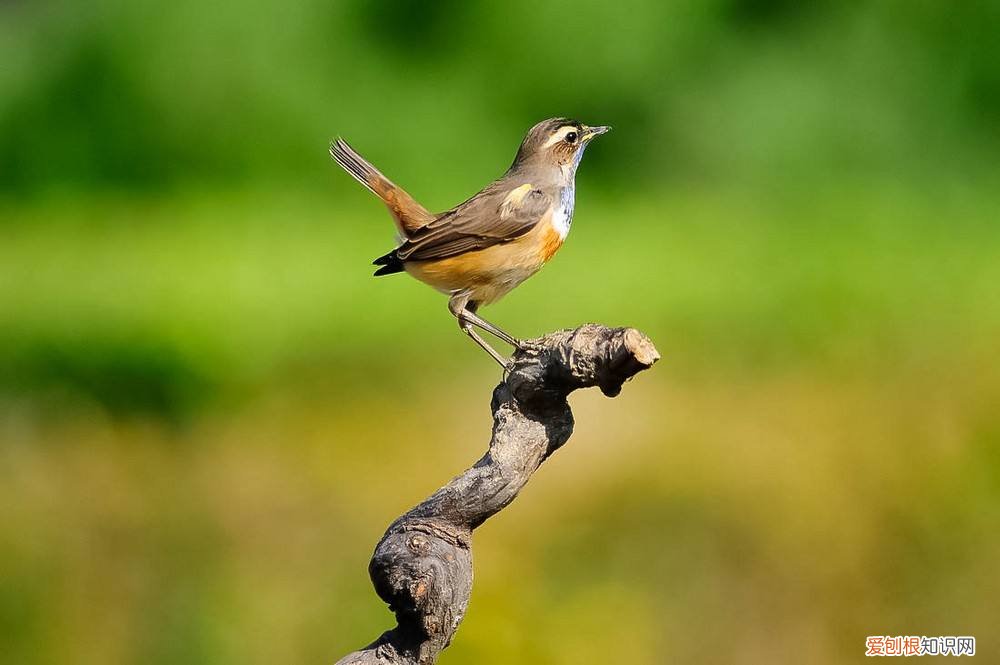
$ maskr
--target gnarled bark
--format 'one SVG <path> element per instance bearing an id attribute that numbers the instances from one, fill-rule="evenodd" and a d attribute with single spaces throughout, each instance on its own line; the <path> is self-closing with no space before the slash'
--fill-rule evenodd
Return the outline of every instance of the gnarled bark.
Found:
<path id="1" fill-rule="evenodd" d="M 374 643 L 341 659 L 336 665 L 401 665 L 434 663 L 442 650 L 448 646 L 465 613 L 472 587 L 471 531 L 512 502 L 541 463 L 568 440 L 573 428 L 573 417 L 566 400 L 570 391 L 597 385 L 606 396 L 616 397 L 625 381 L 660 358 L 649 339 L 637 330 L 588 324 L 573 330 L 559 331 L 525 343 L 525 348 L 515 354 L 513 368 L 492 394 L 494 426 L 489 450 L 478 462 L 391 524 L 376 548 L 368 569 L 376 591 L 396 615 L 398 626 L 382 635 Z"/>

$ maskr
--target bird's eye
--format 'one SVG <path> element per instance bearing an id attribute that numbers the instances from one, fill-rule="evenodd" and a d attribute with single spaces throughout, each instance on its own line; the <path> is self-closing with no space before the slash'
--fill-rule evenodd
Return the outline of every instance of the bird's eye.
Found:
<path id="1" fill-rule="evenodd" d="M 566 142 L 572 144 L 576 142 L 578 137 L 577 133 L 573 131 L 566 133 L 565 138 Z"/>

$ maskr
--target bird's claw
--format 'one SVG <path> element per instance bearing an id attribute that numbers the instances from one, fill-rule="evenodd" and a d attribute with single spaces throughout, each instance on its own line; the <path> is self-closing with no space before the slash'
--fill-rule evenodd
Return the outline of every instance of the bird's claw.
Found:
<path id="1" fill-rule="evenodd" d="M 543 347 L 537 341 L 533 339 L 522 340 L 518 339 L 515 347 L 518 351 L 523 353 L 526 352 L 536 351 Z"/>

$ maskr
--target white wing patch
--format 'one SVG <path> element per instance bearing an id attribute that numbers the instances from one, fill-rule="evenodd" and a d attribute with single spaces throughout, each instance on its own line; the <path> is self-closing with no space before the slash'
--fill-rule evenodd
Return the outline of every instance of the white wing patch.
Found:
<path id="1" fill-rule="evenodd" d="M 509 217 L 518 209 L 529 192 L 533 189 L 533 185 L 529 183 L 515 188 L 505 197 L 499 208 L 500 218 L 505 219 Z"/>

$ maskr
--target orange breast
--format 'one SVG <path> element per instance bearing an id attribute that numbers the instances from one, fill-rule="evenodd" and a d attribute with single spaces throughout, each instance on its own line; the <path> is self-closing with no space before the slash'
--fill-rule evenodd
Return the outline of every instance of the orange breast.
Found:
<path id="1" fill-rule="evenodd" d="M 556 253 L 563 243 L 563 239 L 555 229 L 550 220 L 547 219 L 541 232 L 540 245 L 540 251 L 543 262 L 547 262 Z"/>

